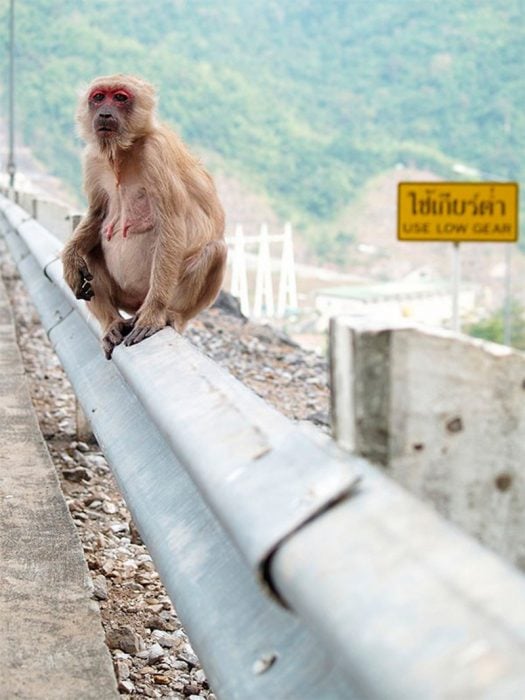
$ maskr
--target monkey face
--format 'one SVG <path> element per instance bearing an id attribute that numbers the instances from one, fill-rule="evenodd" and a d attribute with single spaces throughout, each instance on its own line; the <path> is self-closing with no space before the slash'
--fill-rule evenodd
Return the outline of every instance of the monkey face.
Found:
<path id="1" fill-rule="evenodd" d="M 133 105 L 133 96 L 128 90 L 121 88 L 116 88 L 96 87 L 90 94 L 88 98 L 89 109 L 92 119 L 92 127 L 95 134 L 99 140 L 103 141 L 110 140 L 121 135 L 125 129 L 127 121 Z"/>
<path id="2" fill-rule="evenodd" d="M 150 133 L 156 128 L 155 117 L 155 92 L 150 84 L 140 78 L 123 74 L 114 75 L 98 77 L 88 86 L 79 101 L 76 115 L 80 135 L 88 143 L 96 145 L 104 153 L 114 153 L 116 149 L 129 149 L 135 140 Z"/>

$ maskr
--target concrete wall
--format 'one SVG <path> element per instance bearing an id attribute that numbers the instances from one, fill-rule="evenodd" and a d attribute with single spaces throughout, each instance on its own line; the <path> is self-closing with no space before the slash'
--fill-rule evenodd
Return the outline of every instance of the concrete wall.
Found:
<path id="1" fill-rule="evenodd" d="M 397 321 L 408 319 L 414 322 L 430 325 L 441 325 L 450 322 L 452 315 L 452 299 L 450 291 L 437 291 L 419 295 L 411 294 L 407 293 L 405 297 L 391 297 L 362 299 L 328 294 L 320 292 L 316 295 L 315 306 L 321 317 L 319 325 L 323 330 L 328 327 L 330 318 L 337 315 L 354 315 L 370 317 L 380 320 L 387 319 Z M 470 287 L 464 287 L 459 294 L 459 307 L 461 315 L 465 316 L 472 312 L 475 307 L 476 291 Z"/>
<path id="2" fill-rule="evenodd" d="M 430 331 L 408 326 L 390 326 L 367 322 L 361 319 L 341 318 L 331 322 L 331 349 L 334 432 L 340 443 L 382 465 L 387 473 L 408 489 L 433 505 L 442 514 L 525 570 L 525 355 L 502 346 L 443 331 Z"/>

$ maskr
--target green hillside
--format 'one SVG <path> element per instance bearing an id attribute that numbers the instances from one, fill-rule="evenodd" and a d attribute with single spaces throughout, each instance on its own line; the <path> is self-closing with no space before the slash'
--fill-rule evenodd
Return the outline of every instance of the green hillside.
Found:
<path id="1" fill-rule="evenodd" d="M 171 0 L 118 2 L 110 0 L 17 0 L 17 121 L 22 137 L 54 173 L 80 187 L 79 144 L 75 137 L 72 117 L 78 88 L 100 73 L 135 72 L 153 81 L 159 89 L 162 118 L 176 125 L 186 140 L 200 148 L 218 153 L 227 168 L 257 190 L 267 193 L 279 213 L 300 223 L 313 233 L 319 223 L 325 227 L 373 175 L 399 162 L 430 169 L 452 178 L 451 166 L 458 161 L 499 176 L 523 180 L 525 157 L 525 73 L 522 55 L 525 44 L 525 0 L 376 0 Z M 1 4 L 0 35 L 6 43 L 7 3 Z M 6 54 L 2 51 L 0 76 L 7 76 Z"/>

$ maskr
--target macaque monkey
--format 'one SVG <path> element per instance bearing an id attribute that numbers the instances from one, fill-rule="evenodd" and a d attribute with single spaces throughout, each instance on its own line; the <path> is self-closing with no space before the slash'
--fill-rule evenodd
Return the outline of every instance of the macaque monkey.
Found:
<path id="1" fill-rule="evenodd" d="M 80 133 L 87 144 L 84 163 L 84 184 L 89 204 L 87 213 L 64 248 L 62 257 L 65 280 L 79 299 L 84 299 L 103 328 L 102 346 L 108 360 L 116 346 L 123 342 L 128 346 L 138 343 L 170 324 L 181 332 L 188 320 L 213 302 L 219 292 L 224 275 L 227 252 L 224 236 L 224 214 L 211 178 L 174 132 L 157 122 L 155 114 L 155 92 L 150 84 L 136 77 L 119 74 L 95 79 L 79 102 L 77 117 Z M 127 319 L 120 314 L 121 310 L 133 316 Z"/>

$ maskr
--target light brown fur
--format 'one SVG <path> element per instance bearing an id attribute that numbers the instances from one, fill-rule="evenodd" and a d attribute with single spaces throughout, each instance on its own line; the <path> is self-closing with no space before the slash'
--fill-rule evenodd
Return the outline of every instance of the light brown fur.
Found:
<path id="1" fill-rule="evenodd" d="M 89 205 L 87 213 L 64 248 L 62 257 L 65 279 L 78 298 L 86 299 L 91 310 L 103 327 L 103 345 L 107 358 L 121 341 L 131 346 L 168 325 L 182 330 L 189 319 L 213 302 L 220 289 L 225 270 L 224 215 L 210 176 L 173 131 L 156 121 L 154 89 L 146 82 L 133 76 L 116 75 L 94 79 L 80 101 L 77 116 L 80 133 L 87 142 L 84 164 L 84 183 Z M 124 320 L 119 310 L 135 315 L 131 320 Z M 118 98 L 119 90 L 129 96 Z"/>

